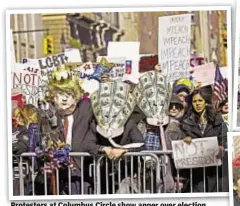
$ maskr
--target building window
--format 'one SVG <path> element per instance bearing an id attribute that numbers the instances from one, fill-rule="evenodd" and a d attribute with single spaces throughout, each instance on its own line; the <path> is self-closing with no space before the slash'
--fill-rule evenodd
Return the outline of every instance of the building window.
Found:
<path id="1" fill-rule="evenodd" d="M 119 14 L 120 13 L 116 12 L 114 14 L 114 26 L 117 28 L 119 28 Z"/>

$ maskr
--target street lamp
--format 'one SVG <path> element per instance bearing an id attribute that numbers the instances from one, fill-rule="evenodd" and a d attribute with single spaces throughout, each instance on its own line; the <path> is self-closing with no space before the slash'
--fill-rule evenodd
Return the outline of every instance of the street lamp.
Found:
<path id="1" fill-rule="evenodd" d="M 66 42 L 64 34 L 64 32 L 62 32 L 60 42 L 62 48 L 62 52 L 64 52 L 66 48 Z"/>

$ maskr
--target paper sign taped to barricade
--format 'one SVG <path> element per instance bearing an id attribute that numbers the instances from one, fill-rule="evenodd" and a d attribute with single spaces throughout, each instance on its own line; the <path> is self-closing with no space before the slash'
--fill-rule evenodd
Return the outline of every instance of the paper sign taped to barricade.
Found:
<path id="1" fill-rule="evenodd" d="M 190 52 L 191 36 L 191 14 L 183 14 L 179 15 L 159 17 L 158 41 L 158 62 L 164 75 L 168 76 L 169 81 L 172 82 L 178 79 L 186 77 L 189 75 L 190 62 L 190 58 L 191 50 Z"/>
<path id="2" fill-rule="evenodd" d="M 193 72 L 194 80 L 202 82 L 201 83 L 201 87 L 214 84 L 215 80 L 215 71 L 216 69 L 213 62 L 210 63 L 205 64 L 197 66 L 196 65 L 193 69 Z"/>
<path id="3" fill-rule="evenodd" d="M 218 153 L 218 144 L 217 137 L 205 137 L 207 138 L 192 139 L 192 141 L 189 145 L 185 143 L 185 142 L 181 140 L 177 141 L 172 141 L 173 155 L 175 166 L 177 169 L 190 168 L 196 168 L 214 166 L 220 166 L 221 164 L 221 159 L 217 159 L 216 156 Z"/>

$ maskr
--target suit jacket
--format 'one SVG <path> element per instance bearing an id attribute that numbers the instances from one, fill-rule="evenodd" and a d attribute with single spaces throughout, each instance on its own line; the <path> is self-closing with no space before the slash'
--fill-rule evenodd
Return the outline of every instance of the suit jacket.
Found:
<path id="1" fill-rule="evenodd" d="M 139 131 L 135 122 L 135 120 L 129 119 L 125 125 L 123 134 L 117 137 L 113 138 L 113 139 L 117 144 L 121 145 L 125 145 L 133 143 L 144 143 L 144 140 L 142 135 L 140 131 Z M 97 126 L 95 121 L 93 121 L 91 125 L 92 133 L 94 133 L 97 138 L 97 141 L 99 145 L 104 146 L 108 146 L 113 147 L 107 138 L 104 137 L 99 134 L 96 130 L 96 126 Z M 129 148 L 128 151 L 131 152 L 137 152 L 141 151 L 145 149 L 145 147 L 144 145 L 138 148 Z"/>

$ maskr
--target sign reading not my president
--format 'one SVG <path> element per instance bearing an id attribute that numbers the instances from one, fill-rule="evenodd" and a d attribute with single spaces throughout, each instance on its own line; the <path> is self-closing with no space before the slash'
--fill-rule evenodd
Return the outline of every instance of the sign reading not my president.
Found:
<path id="1" fill-rule="evenodd" d="M 218 153 L 218 144 L 217 137 L 209 137 L 205 138 L 193 139 L 191 143 L 189 145 L 185 143 L 185 142 L 181 140 L 177 141 L 172 141 L 173 154 L 175 165 L 177 169 L 190 168 L 195 168 L 213 166 L 217 166 L 221 165 L 221 159 L 217 159 L 216 156 Z"/>

